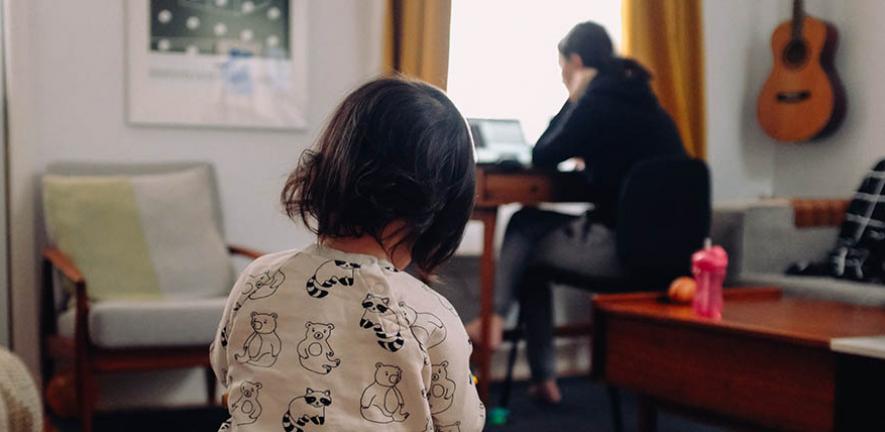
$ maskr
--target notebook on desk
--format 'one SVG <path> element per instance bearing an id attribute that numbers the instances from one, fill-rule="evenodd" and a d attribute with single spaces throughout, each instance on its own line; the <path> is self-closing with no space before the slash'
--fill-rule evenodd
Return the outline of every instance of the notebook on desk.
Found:
<path id="1" fill-rule="evenodd" d="M 531 148 L 525 139 L 519 119 L 487 119 L 469 118 L 468 122 L 476 145 L 477 157 L 476 163 L 481 166 L 497 166 L 514 169 L 525 168 L 531 166 Z"/>

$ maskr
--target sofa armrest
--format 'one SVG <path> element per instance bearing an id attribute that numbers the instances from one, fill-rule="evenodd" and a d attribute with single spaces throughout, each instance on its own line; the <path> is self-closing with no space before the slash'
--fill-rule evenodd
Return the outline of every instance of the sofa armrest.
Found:
<path id="1" fill-rule="evenodd" d="M 246 257 L 253 260 L 265 255 L 265 253 L 249 248 L 232 244 L 228 246 L 228 250 L 231 255 L 237 255 Z"/>
<path id="2" fill-rule="evenodd" d="M 74 285 L 75 329 L 74 336 L 75 350 L 84 353 L 90 343 L 88 327 L 88 317 L 90 306 L 85 278 L 72 260 L 60 250 L 50 246 L 43 250 L 43 256 L 45 264 L 44 283 L 51 294 L 53 283 L 52 270 L 56 270 Z M 57 329 L 54 321 L 56 317 L 50 313 L 51 309 L 47 308 L 44 311 L 44 337 L 48 329 L 53 335 Z M 55 302 L 50 293 L 50 300 Z"/>
<path id="3" fill-rule="evenodd" d="M 43 258 L 66 278 L 75 285 L 85 284 L 85 278 L 76 266 L 63 252 L 56 248 L 52 247 L 46 247 L 43 251 Z"/>
<path id="4" fill-rule="evenodd" d="M 781 200 L 770 200 L 758 203 L 748 207 L 744 216 L 742 239 L 742 255 L 740 274 L 782 274 L 791 263 L 799 261 L 815 261 L 823 259 L 829 249 L 833 247 L 837 233 L 837 228 L 827 223 L 809 223 L 816 221 L 828 221 L 829 219 L 813 217 L 808 219 L 800 212 L 800 227 L 797 226 L 795 201 Z"/>

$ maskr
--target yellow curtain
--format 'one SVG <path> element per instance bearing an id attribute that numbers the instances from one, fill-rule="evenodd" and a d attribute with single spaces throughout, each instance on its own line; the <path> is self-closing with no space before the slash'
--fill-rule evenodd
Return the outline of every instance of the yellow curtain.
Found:
<path id="1" fill-rule="evenodd" d="M 386 16 L 384 57 L 385 73 L 397 72 L 429 82 L 443 89 L 446 88 L 448 67 L 451 6 L 451 0 L 388 0 L 388 8 Z"/>
<path id="2" fill-rule="evenodd" d="M 624 54 L 637 60 L 652 71 L 653 76 L 652 85 L 662 105 L 671 115 L 679 128 L 686 149 L 690 155 L 700 158 L 706 158 L 704 70 L 701 0 L 623 0 L 622 7 Z"/>

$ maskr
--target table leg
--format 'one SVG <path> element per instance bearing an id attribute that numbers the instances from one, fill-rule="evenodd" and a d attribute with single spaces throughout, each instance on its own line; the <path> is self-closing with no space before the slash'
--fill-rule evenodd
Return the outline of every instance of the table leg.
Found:
<path id="1" fill-rule="evenodd" d="M 491 209 L 477 209 L 474 213 L 483 224 L 483 248 L 480 265 L 480 322 L 482 339 L 479 343 L 477 360 L 479 368 L 479 394 L 481 399 L 487 403 L 489 402 L 489 392 L 491 377 L 491 369 L 492 351 L 489 344 L 491 337 L 491 321 L 493 312 L 495 265 L 495 250 L 494 243 L 497 215 L 497 208 Z"/>
<path id="2" fill-rule="evenodd" d="M 621 405 L 621 398 L 619 390 L 610 385 L 606 387 L 610 404 L 610 412 L 612 424 L 612 430 L 615 432 L 624 432 L 623 423 L 623 419 Z"/>
<path id="3" fill-rule="evenodd" d="M 655 432 L 657 429 L 657 409 L 653 399 L 647 396 L 640 395 L 638 402 L 638 430 L 642 432 Z"/>
<path id="4" fill-rule="evenodd" d="M 882 402 L 885 398 L 885 360 L 876 358 L 845 354 L 838 354 L 836 359 L 835 414 L 835 430 L 885 430 L 885 417 L 881 414 Z"/>

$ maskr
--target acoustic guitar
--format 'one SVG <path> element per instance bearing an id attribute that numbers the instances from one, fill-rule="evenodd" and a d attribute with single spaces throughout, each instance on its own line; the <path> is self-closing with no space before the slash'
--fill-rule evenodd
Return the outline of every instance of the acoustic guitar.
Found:
<path id="1" fill-rule="evenodd" d="M 805 14 L 802 0 L 793 0 L 793 20 L 782 22 L 775 30 L 770 41 L 774 59 L 772 70 L 758 98 L 757 117 L 764 131 L 776 140 L 788 142 L 806 141 L 828 135 L 837 129 L 844 117 L 846 107 L 844 90 L 833 64 L 838 35 L 835 27 L 831 24 Z"/>

